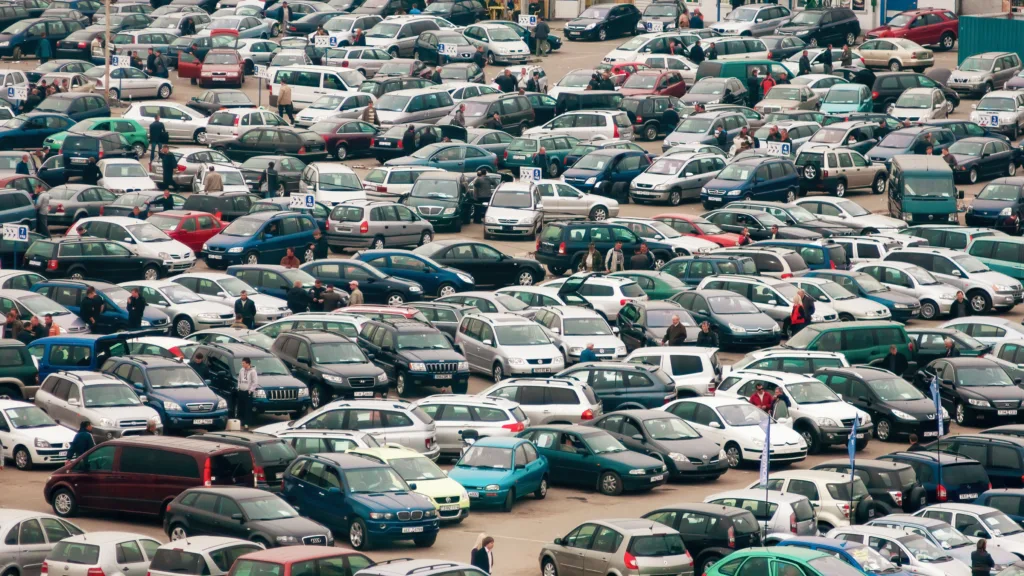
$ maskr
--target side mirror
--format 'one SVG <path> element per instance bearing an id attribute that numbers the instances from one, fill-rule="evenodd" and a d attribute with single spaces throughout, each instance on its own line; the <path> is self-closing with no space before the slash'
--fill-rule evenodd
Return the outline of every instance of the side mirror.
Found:
<path id="1" fill-rule="evenodd" d="M 644 436 L 643 438 L 642 434 L 637 433 L 637 434 L 632 435 L 632 439 L 643 442 L 644 440 Z"/>
<path id="2" fill-rule="evenodd" d="M 576 454 L 583 456 L 589 456 L 589 452 L 584 448 L 576 448 Z"/>
<path id="3" fill-rule="evenodd" d="M 612 329 L 613 334 L 618 335 L 620 332 L 619 328 L 617 326 L 613 326 Z M 1022 369 L 1024 369 L 1023 367 Z"/>
<path id="4" fill-rule="evenodd" d="M 204 383 L 208 386 L 212 386 L 213 385 L 213 381 L 210 379 L 204 379 Z"/>
<path id="5" fill-rule="evenodd" d="M 544 207 L 543 203 L 539 203 L 536 205 L 536 209 L 539 210 L 543 210 L 544 208 Z"/>
<path id="6" fill-rule="evenodd" d="M 710 427 L 718 429 L 722 428 L 721 424 L 720 423 L 716 421 L 717 422 L 712 422 L 710 423 Z"/>
<path id="7" fill-rule="evenodd" d="M 239 522 L 244 522 L 244 516 L 240 513 L 234 513 L 236 514 L 232 514 L 231 518 Z"/>
<path id="8" fill-rule="evenodd" d="M 562 540 L 560 537 L 556 537 L 553 541 L 554 544 L 557 545 L 562 545 Z"/>
<path id="9" fill-rule="evenodd" d="M 71 406 L 80 406 L 80 401 L 76 398 L 72 398 L 68 400 L 68 404 Z"/>
<path id="10" fill-rule="evenodd" d="M 890 557 L 890 561 L 898 567 L 902 567 L 902 562 L 899 554 L 895 554 Z"/>
<path id="11" fill-rule="evenodd" d="M 301 364 L 308 365 L 309 363 L 309 359 L 305 357 L 297 357 L 296 361 Z"/>
<path id="12" fill-rule="evenodd" d="M 971 107 L 972 109 L 976 109 L 977 108 L 977 104 L 972 104 Z"/>
<path id="13" fill-rule="evenodd" d="M 962 273 L 958 270 L 954 269 L 952 272 L 952 275 L 957 277 L 961 277 L 962 275 Z"/>
<path id="14" fill-rule="evenodd" d="M 486 346 L 493 347 L 493 341 L 489 339 L 485 339 L 482 343 Z"/>
<path id="15" fill-rule="evenodd" d="M 370 361 L 374 360 L 375 356 L 375 354 L 371 353 L 365 353 L 366 356 Z"/>
<path id="16" fill-rule="evenodd" d="M 774 299 L 772 299 L 767 301 L 767 304 L 770 305 L 774 306 L 778 305 L 778 301 Z"/>
<path id="17" fill-rule="evenodd" d="M 133 382 L 133 387 L 140 390 L 144 390 L 145 386 L 144 387 L 144 383 L 139 382 L 135 382 L 134 384 Z"/>
<path id="18" fill-rule="evenodd" d="M 226 292 L 220 291 L 222 292 L 217 292 L 216 296 L 225 298 L 228 296 Z"/>
<path id="19" fill-rule="evenodd" d="M 955 386 L 954 381 L 950 379 L 943 379 L 942 382 L 942 384 L 951 386 Z"/>
<path id="20" fill-rule="evenodd" d="M 148 396 L 144 395 L 139 395 L 139 398 L 140 402 L 145 403 L 149 402 L 148 401 Z"/>
<path id="21" fill-rule="evenodd" d="M 553 327 L 552 326 L 551 331 L 557 334 L 559 334 L 561 333 L 561 329 L 557 327 Z"/>

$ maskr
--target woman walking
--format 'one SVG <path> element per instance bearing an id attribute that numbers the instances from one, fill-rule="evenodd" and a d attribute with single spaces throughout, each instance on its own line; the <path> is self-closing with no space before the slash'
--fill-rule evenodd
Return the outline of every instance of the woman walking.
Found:
<path id="1" fill-rule="evenodd" d="M 472 551 L 471 556 L 471 564 L 490 575 L 493 565 L 493 555 L 492 550 L 494 546 L 494 539 L 481 532 L 477 539 L 476 545 Z"/>

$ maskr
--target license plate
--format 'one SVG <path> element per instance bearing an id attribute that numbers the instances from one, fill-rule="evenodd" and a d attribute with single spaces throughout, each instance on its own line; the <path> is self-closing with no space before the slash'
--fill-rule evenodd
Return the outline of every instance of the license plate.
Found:
<path id="1" fill-rule="evenodd" d="M 380 142 L 379 140 L 378 145 L 379 146 L 386 147 L 390 147 L 392 143 L 388 142 Z"/>
<path id="2" fill-rule="evenodd" d="M 664 475 L 663 474 L 655 476 L 654 476 L 650 478 L 650 480 L 653 484 L 653 482 L 658 482 L 664 479 Z"/>
<path id="3" fill-rule="evenodd" d="M 88 159 L 86 158 L 72 158 L 71 160 L 72 164 L 83 164 L 87 163 Z"/>
<path id="4" fill-rule="evenodd" d="M 548 368 L 535 368 L 534 370 L 533 368 L 533 373 L 538 374 L 543 374 L 550 373 L 552 369 Z"/>
<path id="5" fill-rule="evenodd" d="M 968 500 L 968 499 L 972 500 L 977 499 L 979 494 L 977 493 L 971 493 L 967 494 L 961 494 L 960 497 L 961 500 Z"/>
<path id="6" fill-rule="evenodd" d="M 866 434 L 860 433 L 856 435 L 857 440 L 858 439 L 862 439 L 866 436 L 864 435 Z"/>
<path id="7" fill-rule="evenodd" d="M 192 422 L 196 425 L 212 425 L 213 423 L 213 419 L 196 419 Z"/>
<path id="8" fill-rule="evenodd" d="M 514 230 L 513 226 L 502 226 L 502 231 L 505 232 L 513 232 Z"/>
<path id="9" fill-rule="evenodd" d="M 715 202 L 721 202 L 723 198 L 719 197 L 710 197 L 709 196 L 708 201 Z"/>
<path id="10" fill-rule="evenodd" d="M 997 413 L 1000 416 L 1006 416 L 1017 415 L 1018 411 L 1016 410 L 998 410 Z"/>
<path id="11" fill-rule="evenodd" d="M 472 498 L 479 498 L 479 492 L 475 492 L 471 491 L 472 492 L 468 492 L 469 497 Z"/>
<path id="12" fill-rule="evenodd" d="M 938 431 L 928 431 L 923 433 L 924 437 L 934 437 L 938 435 Z"/>
<path id="13" fill-rule="evenodd" d="M 31 260 L 29 263 L 32 265 L 37 266 L 41 266 L 42 264 L 42 262 L 38 260 Z"/>
<path id="14" fill-rule="evenodd" d="M 226 80 L 225 78 L 213 78 L 213 81 L 218 82 L 222 82 Z"/>
<path id="15" fill-rule="evenodd" d="M 59 457 L 66 457 L 68 453 L 68 451 L 60 451 L 58 454 Z"/>
<path id="16" fill-rule="evenodd" d="M 525 160 L 527 156 L 523 155 L 513 155 L 513 160 Z"/>
<path id="17" fill-rule="evenodd" d="M 356 397 L 372 397 L 374 393 L 371 391 L 358 391 L 354 393 L 355 398 Z"/>
<path id="18" fill-rule="evenodd" d="M 452 374 L 436 374 L 435 373 L 434 378 L 440 380 L 448 380 L 452 378 Z"/>
<path id="19" fill-rule="evenodd" d="M 459 510 L 460 506 L 458 504 L 454 504 L 452 505 L 447 505 L 441 506 L 440 505 L 439 510 L 443 512 L 455 511 Z"/>
<path id="20" fill-rule="evenodd" d="M 218 260 L 222 258 L 220 255 L 213 254 L 209 254 L 208 253 L 207 258 L 214 260 Z"/>
<path id="21" fill-rule="evenodd" d="M 417 527 L 403 527 L 402 532 L 405 533 L 419 533 L 423 532 L 424 527 L 420 526 L 415 526 Z"/>

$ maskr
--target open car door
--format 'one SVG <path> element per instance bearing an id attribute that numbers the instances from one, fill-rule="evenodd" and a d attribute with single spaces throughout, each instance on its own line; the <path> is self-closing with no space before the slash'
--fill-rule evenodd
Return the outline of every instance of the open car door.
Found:
<path id="1" fill-rule="evenodd" d="M 177 70 L 179 78 L 198 79 L 200 76 L 202 62 L 192 54 L 181 51 L 178 54 L 178 59 Z"/>

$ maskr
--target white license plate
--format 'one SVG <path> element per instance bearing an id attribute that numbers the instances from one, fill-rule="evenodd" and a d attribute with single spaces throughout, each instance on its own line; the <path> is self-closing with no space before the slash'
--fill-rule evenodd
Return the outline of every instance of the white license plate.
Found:
<path id="1" fill-rule="evenodd" d="M 544 374 L 551 373 L 551 369 L 549 368 L 535 368 L 534 370 L 533 368 L 533 373 L 538 374 Z"/>
<path id="2" fill-rule="evenodd" d="M 722 198 L 721 197 L 717 197 L 711 196 L 713 197 L 708 197 L 708 200 L 714 202 L 721 202 L 722 200 Z"/>
<path id="3" fill-rule="evenodd" d="M 355 398 L 356 397 L 372 397 L 374 393 L 371 391 L 358 391 L 354 393 Z"/>
<path id="4" fill-rule="evenodd" d="M 938 436 L 938 432 L 936 431 L 928 431 L 924 432 L 924 437 L 933 437 Z"/>
<path id="5" fill-rule="evenodd" d="M 226 80 L 225 78 L 213 78 L 213 81 L 218 82 L 222 82 Z"/>
<path id="6" fill-rule="evenodd" d="M 72 158 L 71 160 L 72 164 L 84 164 L 88 162 L 88 158 Z"/>
<path id="7" fill-rule="evenodd" d="M 220 255 L 210 254 L 209 255 L 208 253 L 207 258 L 214 260 L 218 260 L 222 258 Z"/>
<path id="8" fill-rule="evenodd" d="M 858 439 L 862 439 L 866 436 L 864 435 L 866 434 L 860 433 L 856 435 L 857 440 Z"/>
<path id="9" fill-rule="evenodd" d="M 1018 411 L 1016 410 L 998 410 L 997 413 L 1000 416 L 1006 416 L 1017 415 Z"/>
<path id="10" fill-rule="evenodd" d="M 66 457 L 68 453 L 68 451 L 60 451 L 58 454 L 59 457 Z"/>
<path id="11" fill-rule="evenodd" d="M 452 374 L 436 374 L 435 373 L 434 378 L 440 380 L 447 380 L 452 378 Z"/>
<path id="12" fill-rule="evenodd" d="M 196 425 L 212 425 L 213 423 L 213 419 L 196 419 L 192 422 Z"/>
<path id="13" fill-rule="evenodd" d="M 471 491 L 472 492 L 468 492 L 468 496 L 471 498 L 479 498 L 479 492 L 475 492 Z"/>
<path id="14" fill-rule="evenodd" d="M 423 532 L 424 527 L 420 526 L 416 526 L 418 527 L 403 527 L 402 532 L 405 533 L 419 533 Z"/>
<path id="15" fill-rule="evenodd" d="M 455 511 L 459 510 L 460 506 L 461 505 L 455 504 L 451 505 L 444 505 L 439 507 L 439 510 L 443 512 Z"/>
<path id="16" fill-rule="evenodd" d="M 31 260 L 29 263 L 32 265 L 37 266 L 41 266 L 42 264 L 42 262 L 38 260 Z"/>
<path id="17" fill-rule="evenodd" d="M 653 482 L 658 482 L 664 479 L 664 475 L 663 474 L 655 476 L 654 476 L 650 478 L 650 480 L 653 484 Z"/>
<path id="18" fill-rule="evenodd" d="M 523 155 L 513 155 L 513 160 L 525 160 L 527 156 Z"/>
<path id="19" fill-rule="evenodd" d="M 390 147 L 392 143 L 388 142 L 380 142 L 379 140 L 378 145 L 379 146 L 386 147 Z"/>
<path id="20" fill-rule="evenodd" d="M 968 500 L 968 499 L 972 500 L 977 499 L 978 495 L 978 493 L 972 493 L 968 494 L 961 494 L 960 497 L 961 500 Z"/>

